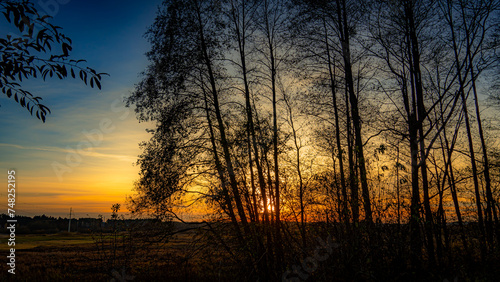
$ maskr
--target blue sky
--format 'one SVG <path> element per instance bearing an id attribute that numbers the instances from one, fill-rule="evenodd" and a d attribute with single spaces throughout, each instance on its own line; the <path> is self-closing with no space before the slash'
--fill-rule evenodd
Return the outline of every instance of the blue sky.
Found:
<path id="1" fill-rule="evenodd" d="M 57 216 L 67 216 L 71 206 L 77 217 L 93 216 L 109 213 L 112 203 L 124 203 L 125 195 L 131 195 L 134 181 L 138 178 L 138 168 L 134 165 L 140 152 L 138 143 L 150 137 L 144 130 L 151 125 L 138 123 L 132 109 L 124 108 L 123 97 L 128 96 L 140 78 L 139 74 L 147 65 L 145 54 L 150 46 L 143 36 L 149 25 L 153 22 L 159 1 L 112 1 L 54 0 L 49 10 L 37 4 L 40 13 L 52 14 L 51 23 L 63 27 L 63 33 L 73 40 L 72 59 L 87 59 L 86 64 L 100 72 L 110 73 L 102 81 L 102 90 L 93 89 L 76 79 L 50 80 L 33 79 L 22 84 L 23 88 L 43 98 L 43 104 L 49 107 L 52 112 L 44 123 L 29 115 L 28 111 L 2 94 L 0 98 L 0 167 L 5 176 L 0 178 L 7 182 L 7 169 L 16 169 L 17 183 L 16 211 L 20 214 L 31 216 L 41 214 Z M 6 189 L 0 192 L 0 208 L 7 208 Z M 2 15 L 0 27 L 5 30 L 5 21 Z"/>

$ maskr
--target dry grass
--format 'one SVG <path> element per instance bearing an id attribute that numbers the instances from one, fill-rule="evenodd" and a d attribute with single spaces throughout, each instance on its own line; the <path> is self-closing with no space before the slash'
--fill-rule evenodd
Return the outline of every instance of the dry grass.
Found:
<path id="1" fill-rule="evenodd" d="M 113 277 L 113 269 L 121 273 L 124 268 L 127 274 L 134 276 L 134 281 L 163 281 L 167 276 L 169 281 L 199 281 L 204 279 L 213 280 L 214 269 L 221 265 L 220 261 L 214 265 L 206 261 L 200 254 L 202 250 L 202 242 L 192 240 L 197 236 L 194 232 L 175 235 L 166 243 L 154 243 L 141 241 L 124 244 L 118 240 L 115 255 L 113 251 L 112 236 L 106 233 L 104 248 L 98 248 L 95 242 L 97 235 L 81 234 L 20 235 L 16 237 L 16 275 L 7 273 L 8 267 L 4 262 L 0 271 L 0 281 L 110 281 Z M 7 237 L 2 234 L 0 252 L 7 253 Z M 206 277 L 207 271 L 212 273 L 212 278 Z M 215 259 L 216 250 L 212 250 L 211 255 Z M 223 266 L 218 269 L 223 270 Z M 119 239 L 123 238 L 120 234 Z"/>
<path id="2" fill-rule="evenodd" d="M 125 269 L 127 274 L 134 276 L 134 281 L 255 281 L 255 273 L 243 262 L 225 251 L 229 247 L 234 255 L 241 256 L 242 250 L 238 250 L 237 245 L 228 233 L 220 232 L 224 240 L 224 245 L 219 243 L 219 238 L 215 238 L 212 233 L 192 230 L 169 237 L 168 241 L 155 242 L 158 238 L 135 237 L 128 241 L 125 233 L 118 234 L 116 244 L 112 243 L 114 236 L 107 234 L 92 235 L 86 234 L 22 235 L 16 236 L 16 276 L 7 273 L 8 266 L 3 262 L 0 274 L 0 281 L 109 281 L 114 277 L 112 271 Z M 352 245 L 352 236 L 333 235 L 335 241 L 340 243 L 327 260 L 318 264 L 318 268 L 306 281 L 331 281 L 333 277 L 338 281 L 419 281 L 407 267 L 407 247 L 394 230 L 382 228 L 376 231 L 376 240 L 370 245 Z M 423 281 L 451 281 L 458 276 L 460 281 L 499 281 L 498 257 L 489 257 L 484 261 L 480 261 L 477 245 L 471 240 L 471 255 L 465 254 L 458 236 L 452 236 L 451 248 L 440 266 L 426 266 Z M 294 265 L 300 265 L 301 260 L 310 255 L 319 242 L 311 236 L 309 253 L 303 253 L 288 249 L 286 259 L 287 269 Z M 1 248 L 2 253 L 6 253 L 6 237 L 2 235 Z M 325 239 L 328 235 L 317 233 L 318 237 Z M 103 244 L 96 244 L 96 239 L 102 239 Z M 372 260 L 365 254 L 370 254 L 377 260 Z"/>

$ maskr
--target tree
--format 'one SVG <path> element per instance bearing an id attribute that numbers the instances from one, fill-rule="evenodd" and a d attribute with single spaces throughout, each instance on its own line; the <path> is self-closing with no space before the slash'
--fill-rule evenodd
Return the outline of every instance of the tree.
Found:
<path id="1" fill-rule="evenodd" d="M 191 167 L 195 172 L 194 164 L 215 171 L 219 182 L 221 196 L 220 207 L 229 215 L 242 244 L 243 242 L 239 225 L 243 226 L 246 235 L 250 234 L 247 218 L 240 191 L 237 175 L 237 163 L 231 153 L 232 147 L 224 118 L 221 102 L 224 92 L 220 86 L 225 84 L 223 68 L 220 64 L 221 53 L 223 49 L 220 37 L 215 36 L 223 32 L 223 25 L 217 15 L 221 10 L 221 4 L 207 1 L 189 1 L 165 1 L 160 10 L 155 22 L 147 34 L 152 46 L 151 50 L 147 55 L 151 63 L 133 94 L 128 100 L 128 105 L 135 104 L 139 120 L 157 121 L 157 129 L 141 160 L 147 172 L 151 168 L 159 182 L 150 181 L 143 172 L 139 188 L 146 198 L 153 199 L 149 207 L 159 207 L 183 190 L 183 185 L 177 180 L 186 178 Z M 166 173 L 176 171 L 172 183 L 165 183 Z M 196 161 L 207 157 L 215 166 Z M 165 153 L 179 156 L 173 159 L 160 157 Z M 161 191 L 158 195 L 152 194 L 152 185 L 156 191 Z"/>
<path id="2" fill-rule="evenodd" d="M 371 30 L 373 39 L 377 42 L 377 47 L 373 49 L 374 54 L 382 60 L 387 66 L 387 71 L 394 79 L 397 90 L 387 90 L 393 87 L 384 82 L 380 82 L 380 86 L 394 105 L 407 127 L 403 133 L 393 127 L 389 130 L 408 140 L 410 149 L 412 194 L 410 223 L 411 235 L 411 249 L 413 264 L 416 265 L 420 259 L 422 241 L 420 235 L 420 210 L 422 203 L 425 216 L 425 228 L 430 261 L 434 260 L 434 246 L 433 217 L 430 201 L 427 158 L 432 150 L 435 142 L 450 119 L 454 115 L 459 95 L 455 92 L 456 76 L 453 71 L 455 65 L 447 63 L 449 55 L 445 48 L 446 44 L 435 38 L 435 24 L 439 22 L 432 3 L 423 3 L 412 1 L 393 2 L 389 1 L 378 1 L 372 21 L 377 24 Z M 444 109 L 434 121 L 431 114 L 440 104 Z M 397 103 L 392 91 L 401 93 L 401 100 Z M 420 201 L 420 189 L 423 193 L 423 202 Z"/>
<path id="3" fill-rule="evenodd" d="M 299 262 L 308 273 L 319 280 L 329 266 L 370 274 L 366 279 L 377 277 L 378 268 L 388 261 L 375 258 L 391 257 L 391 269 L 411 267 L 417 270 L 447 265 L 446 254 L 457 249 L 454 234 L 473 234 L 463 221 L 478 208 L 464 206 L 467 185 L 470 178 L 463 161 L 469 159 L 466 139 L 459 139 L 464 115 L 461 109 L 460 73 L 471 82 L 467 57 L 455 60 L 444 17 L 436 2 L 379 0 L 367 2 L 352 0 L 285 1 L 281 0 L 256 1 L 248 0 L 217 1 L 199 0 L 171 0 L 164 3 L 148 35 L 153 47 L 148 54 L 150 61 L 143 80 L 128 101 L 135 106 L 140 119 L 157 122 L 153 137 L 143 148 L 137 203 L 144 198 L 147 207 L 169 213 L 183 196 L 196 193 L 195 203 L 208 202 L 211 208 L 207 213 L 230 233 L 215 233 L 215 238 L 231 256 L 240 258 L 260 280 L 276 280 L 282 271 L 307 279 L 292 263 Z M 320 234 L 333 234 L 343 248 L 321 267 L 297 257 L 298 252 L 307 256 L 315 236 Z M 462 230 L 447 225 L 452 203 Z M 463 244 L 468 249 L 479 247 L 479 243 L 462 236 Z M 467 45 L 466 39 L 459 37 L 460 46 Z M 360 224 L 360 217 L 369 224 Z M 492 188 L 493 201 L 497 192 Z M 397 221 L 398 225 L 383 224 Z M 378 193 L 369 190 L 376 186 Z"/>
<path id="4" fill-rule="evenodd" d="M 8 22 L 22 35 L 15 35 L 9 34 L 0 39 L 0 52 L 1 56 L 0 67 L 0 87 L 2 91 L 8 98 L 12 98 L 22 107 L 26 108 L 32 116 L 34 111 L 37 118 L 45 122 L 46 116 L 50 112 L 49 108 L 41 103 L 42 98 L 34 95 L 21 87 L 20 83 L 24 79 L 34 78 L 41 76 L 43 80 L 55 76 L 61 80 L 70 76 L 75 79 L 77 75 L 87 85 L 101 89 L 101 78 L 106 73 L 97 73 L 94 69 L 82 66 L 83 60 L 70 59 L 70 55 L 72 40 L 61 32 L 62 28 L 48 22 L 51 17 L 47 15 L 40 15 L 31 2 L 25 1 L 0 1 L 0 10 Z"/>

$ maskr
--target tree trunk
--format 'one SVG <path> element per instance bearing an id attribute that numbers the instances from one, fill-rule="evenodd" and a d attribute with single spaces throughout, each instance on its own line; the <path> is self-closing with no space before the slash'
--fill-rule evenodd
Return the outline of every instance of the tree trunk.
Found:
<path id="1" fill-rule="evenodd" d="M 328 64 L 328 68 L 329 74 L 331 91 L 333 104 L 335 123 L 335 136 L 338 155 L 339 165 L 340 179 L 341 181 L 342 199 L 339 198 L 339 201 L 342 200 L 342 211 L 341 215 L 343 220 L 347 223 L 349 223 L 349 213 L 348 206 L 347 189 L 344 170 L 343 152 L 341 144 L 340 133 L 339 116 L 337 103 L 336 90 L 335 66 L 331 59 L 330 51 L 330 47 L 328 41 L 328 36 L 326 27 L 326 23 L 324 21 L 325 36 L 325 40 Z"/>
<path id="2" fill-rule="evenodd" d="M 484 225 L 479 187 L 477 168 L 473 143 L 467 106 L 467 98 L 465 94 L 465 76 L 462 75 L 462 66 L 466 66 L 466 62 L 462 63 L 459 58 L 459 50 L 457 45 L 452 14 L 453 8 L 448 4 L 448 23 L 450 28 L 452 39 L 455 62 L 459 84 L 459 92 L 462 102 L 462 112 L 464 117 L 470 155 L 472 172 L 478 217 L 478 222 L 481 236 L 480 237 L 481 252 L 483 259 L 486 251 L 485 246 L 485 234 Z M 467 66 L 472 67 L 472 65 Z"/>
<path id="3" fill-rule="evenodd" d="M 209 76 L 209 81 L 211 88 L 211 93 L 213 97 L 214 108 L 218 125 L 219 132 L 228 174 L 236 206 L 240 220 L 247 235 L 250 235 L 250 230 L 245 212 L 243 206 L 233 166 L 228 143 L 225 132 L 225 128 L 222 117 L 219 104 L 218 93 L 214 74 L 213 73 L 211 60 L 208 54 L 207 46 L 205 42 L 204 33 L 204 26 L 202 22 L 201 13 L 198 6 L 197 8 L 198 24 L 199 24 L 200 34 L 201 48 L 205 65 L 206 65 Z"/>
<path id="4" fill-rule="evenodd" d="M 350 102 L 355 138 L 355 152 L 357 157 L 357 161 L 361 185 L 363 201 L 365 212 L 365 220 L 370 223 L 373 223 L 372 216 L 371 204 L 367 180 L 367 176 L 361 132 L 361 122 L 359 114 L 358 99 L 354 90 L 354 84 L 351 61 L 350 48 L 350 33 L 349 28 L 347 25 L 347 12 L 345 0 L 337 0 L 337 4 L 339 21 L 340 33 L 339 32 L 342 49 L 342 53 L 344 62 L 345 80 Z"/>
<path id="5" fill-rule="evenodd" d="M 467 51 L 466 56 L 468 60 L 470 76 L 471 76 L 471 81 L 472 91 L 474 96 L 475 108 L 479 134 L 483 154 L 485 187 L 486 193 L 486 225 L 488 241 L 493 244 L 493 217 L 498 226 L 498 220 L 495 203 L 491 188 L 491 183 L 490 170 L 487 149 L 485 142 L 484 135 L 479 107 L 476 83 L 476 76 L 474 71 L 473 54 L 471 47 L 472 44 L 471 39 L 471 32 L 466 21 L 465 8 L 462 4 L 461 7 L 463 24 L 465 31 Z M 484 8 L 488 10 L 480 9 L 479 12 L 489 12 L 489 8 L 488 6 Z M 481 36 L 481 42 L 484 37 L 484 30 Z"/>
<path id="6" fill-rule="evenodd" d="M 269 52 L 271 79 L 272 102 L 273 114 L 273 148 L 274 170 L 275 208 L 274 212 L 275 216 L 275 241 L 277 270 L 281 270 L 283 252 L 281 243 L 282 241 L 281 237 L 280 206 L 280 182 L 278 153 L 278 137 L 277 114 L 277 101 L 276 78 L 277 72 L 276 68 L 275 49 L 275 32 L 274 28 L 271 28 L 268 15 L 269 13 L 268 0 L 264 1 L 265 9 L 264 17 L 265 15 L 266 34 Z"/>

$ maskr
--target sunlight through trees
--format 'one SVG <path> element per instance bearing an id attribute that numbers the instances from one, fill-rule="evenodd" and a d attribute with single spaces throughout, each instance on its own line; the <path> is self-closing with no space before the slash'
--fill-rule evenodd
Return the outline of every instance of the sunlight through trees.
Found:
<path id="1" fill-rule="evenodd" d="M 166 219 L 178 219 L 177 212 L 198 205 L 209 206 L 203 220 L 224 223 L 228 254 L 235 255 L 256 278 L 276 280 L 297 260 L 296 254 L 307 254 L 316 245 L 314 237 L 332 234 L 344 252 L 335 261 L 339 269 L 362 272 L 360 280 L 379 275 L 390 266 L 412 273 L 450 264 L 452 254 L 459 249 L 470 255 L 480 248 L 480 261 L 497 252 L 500 235 L 498 219 L 499 180 L 498 128 L 488 126 L 498 115 L 483 103 L 498 90 L 493 83 L 499 68 L 499 48 L 498 31 L 500 2 L 495 0 L 467 1 L 371 1 L 231 0 L 225 1 L 173 0 L 164 2 L 147 34 L 152 49 L 147 54 L 150 62 L 134 92 L 128 99 L 128 105 L 135 108 L 139 121 L 154 121 L 151 139 L 142 144 L 143 152 L 138 161 L 141 171 L 131 203 L 135 213 L 148 213 Z M 187 194 L 196 196 L 186 208 L 185 198 Z"/>

